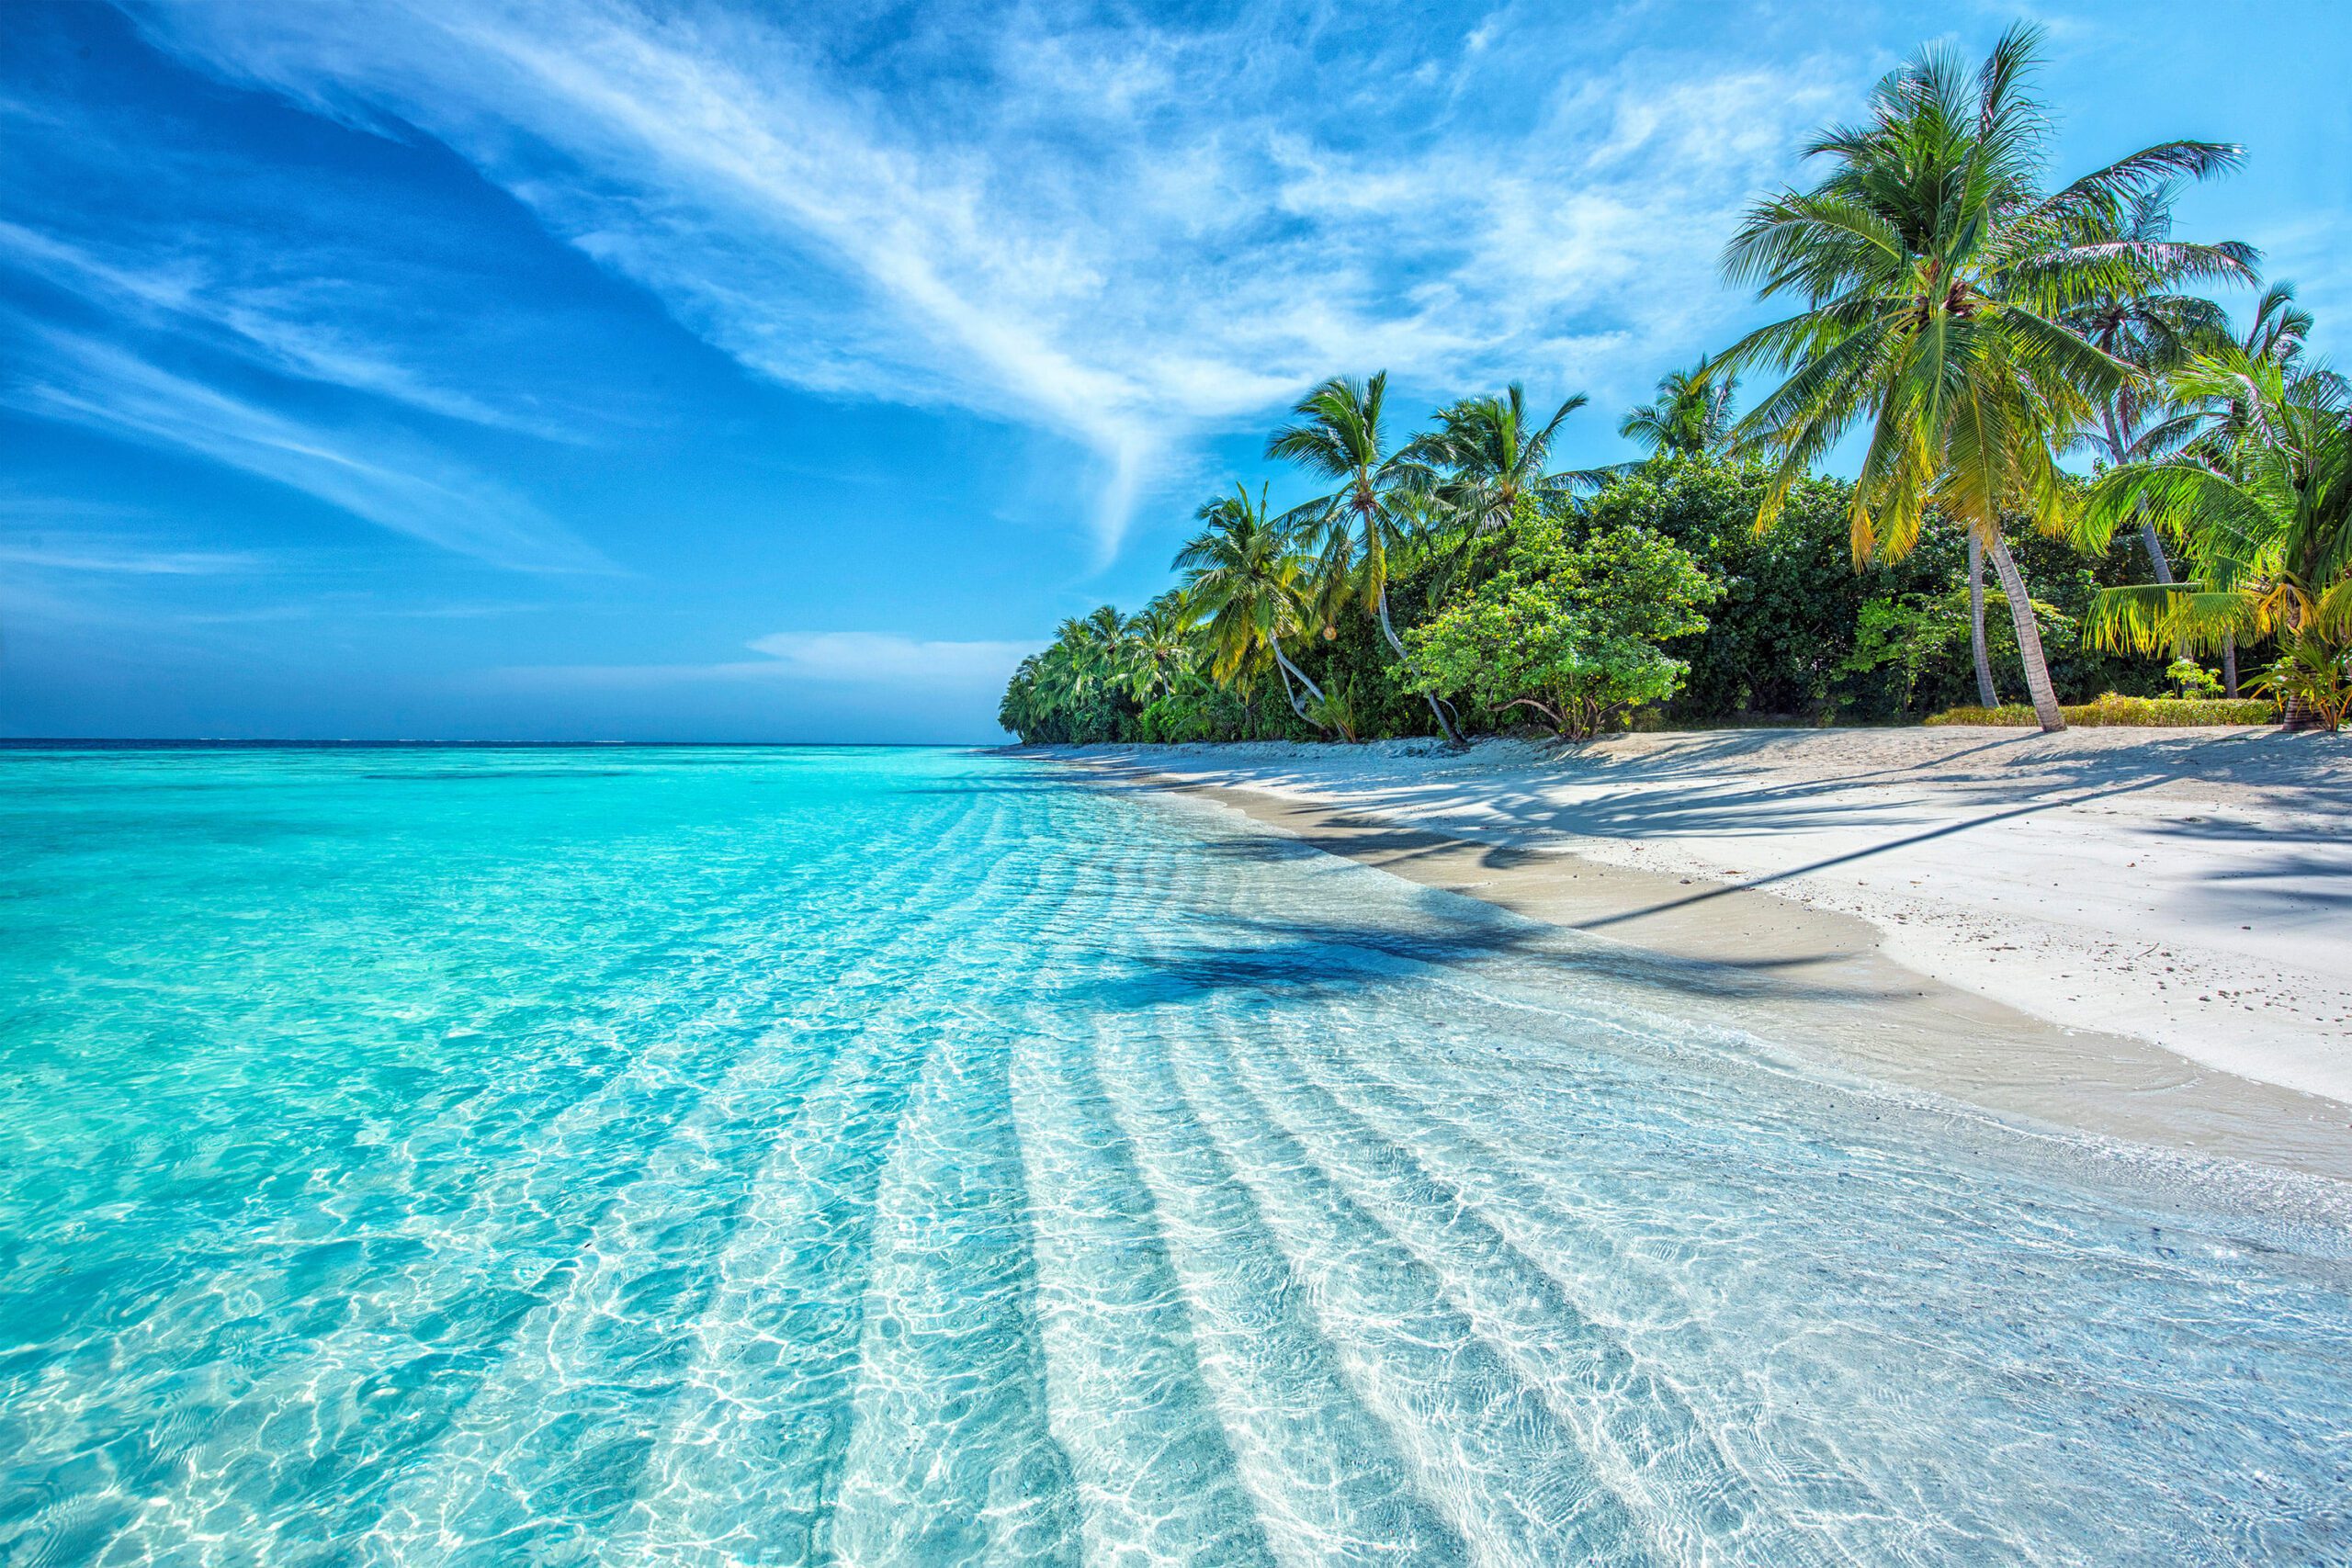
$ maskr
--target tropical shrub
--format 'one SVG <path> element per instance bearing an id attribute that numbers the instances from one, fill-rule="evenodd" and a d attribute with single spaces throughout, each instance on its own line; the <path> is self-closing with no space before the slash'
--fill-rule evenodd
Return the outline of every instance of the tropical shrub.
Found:
<path id="1" fill-rule="evenodd" d="M 2177 699 L 2134 697 L 2108 693 L 2090 705 L 2070 705 L 2062 709 L 2067 724 L 2087 727 L 2177 727 L 2266 725 L 2278 721 L 2278 704 L 2264 699 Z M 1961 705 L 1935 715 L 1924 721 L 1930 726 L 2035 727 L 2040 722 L 2032 706 L 2014 705 L 1992 708 Z"/>
<path id="2" fill-rule="evenodd" d="M 1670 696 L 1688 670 L 1687 661 L 1666 653 L 1661 643 L 1705 629 L 1702 608 L 1721 595 L 1690 553 L 1655 531 L 1634 527 L 1604 528 L 1572 542 L 1567 527 L 1521 502 L 1502 567 L 1409 635 L 1416 688 L 1441 696 L 1464 698 L 1498 716 L 1522 707 L 1543 716 L 1563 738 L 1585 739 L 1622 718 L 1632 707 Z"/>
<path id="3" fill-rule="evenodd" d="M 2305 637 L 2290 643 L 2281 657 L 2258 677 L 2255 686 L 2276 696 L 2298 719 L 2309 716 L 2332 732 L 2338 730 L 2352 709 L 2352 651 L 2331 649 L 2313 637 Z"/>
<path id="4" fill-rule="evenodd" d="M 2184 698 L 2219 697 L 2222 695 L 2222 683 L 2221 678 L 2194 659 L 2183 657 L 2174 660 L 2165 670 L 2165 678 L 2175 692 Z"/>
<path id="5" fill-rule="evenodd" d="M 1687 549 L 1723 590 L 1702 631 L 1679 639 L 1671 651 L 1689 661 L 1690 672 L 1671 712 L 1679 720 L 1713 721 L 1752 712 L 1821 718 L 1844 705 L 1848 693 L 1840 665 L 1851 651 L 1861 604 L 1932 580 L 1913 563 L 1857 572 L 1848 563 L 1845 547 L 1849 486 L 1838 479 L 1813 478 L 1792 488 L 1778 527 L 1759 536 L 1754 521 L 1769 488 L 1769 474 L 1758 464 L 1698 459 L 1651 464 L 1608 485 L 1588 505 L 1590 527 L 1637 526 L 1653 530 Z"/>

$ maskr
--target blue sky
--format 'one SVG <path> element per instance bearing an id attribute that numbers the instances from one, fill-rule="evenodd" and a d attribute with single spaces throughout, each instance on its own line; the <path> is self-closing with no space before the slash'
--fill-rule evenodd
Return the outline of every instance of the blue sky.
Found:
<path id="1" fill-rule="evenodd" d="M 1982 51 L 2019 16 L 2045 23 L 2062 173 L 2178 134 L 2244 142 L 2249 168 L 2183 200 L 2186 233 L 2253 242 L 2321 316 L 2319 348 L 2341 361 L 2352 223 L 2351 25 L 2341 4 L 1894 4 L 1091 6 L 637 5 L 604 0 L 164 0 L 121 6 L 15 0 L 0 77 L 0 735 L 985 740 L 1004 673 L 1064 615 L 1156 592 L 1194 504 L 1235 478 L 1272 477 L 1257 448 L 1281 407 L 1325 374 L 1389 367 L 1400 410 L 1521 378 L 1538 399 L 1589 391 L 1565 455 L 1577 463 L 1624 456 L 1613 424 L 1657 377 L 1761 318 L 1714 281 L 1713 257 L 1745 201 L 1800 175 L 1794 147 L 1925 39 Z"/>

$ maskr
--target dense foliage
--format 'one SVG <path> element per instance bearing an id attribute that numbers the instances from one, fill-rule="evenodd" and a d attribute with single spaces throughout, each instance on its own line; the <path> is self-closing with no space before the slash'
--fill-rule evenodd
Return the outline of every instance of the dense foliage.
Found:
<path id="1" fill-rule="evenodd" d="M 1328 380 L 1302 400 L 1267 448 L 1330 490 L 1281 514 L 1239 489 L 1200 508 L 1201 532 L 1177 558 L 1183 581 L 1132 617 L 1107 606 L 1071 621 L 1014 675 L 1000 709 L 1002 724 L 1028 742 L 1363 739 L 1534 728 L 1575 739 L 1619 723 L 1898 722 L 2025 695 L 2038 722 L 2148 722 L 2193 711 L 2138 699 L 2238 695 L 2241 650 L 2290 720 L 2336 725 L 2352 710 L 2352 400 L 2341 377 L 2301 357 L 2311 323 L 2283 285 L 2266 294 L 2245 335 L 2188 285 L 2254 280 L 2253 251 L 2172 237 L 2175 186 L 2233 167 L 2239 151 L 2220 143 L 2165 141 L 2052 189 L 2044 186 L 2048 115 L 2028 92 L 2035 35 L 2014 29 L 1978 70 L 1928 50 L 1882 83 L 1863 123 L 1825 130 L 1807 151 L 1828 165 L 1819 183 L 1758 202 L 1724 255 L 1726 275 L 1798 310 L 1659 384 L 1618 426 L 1652 456 L 1607 469 L 1557 471 L 1550 455 L 1580 395 L 1545 414 L 1516 387 L 1442 405 L 1419 434 L 1391 441 L 1384 376 Z M 1785 378 L 1742 419 L 1733 408 L 1737 372 L 1767 367 Z M 1868 434 L 1856 479 L 1815 471 L 1848 433 Z M 2205 705 L 2241 722 L 2260 706 Z M 2062 463 L 2092 453 L 2087 476 Z"/>
<path id="2" fill-rule="evenodd" d="M 2069 725 L 2086 727 L 2255 726 L 2276 722 L 2278 705 L 2265 699 L 2151 699 L 2108 694 L 2089 704 L 2066 705 L 2063 711 Z M 2012 705 L 1993 708 L 1960 706 L 1927 718 L 1927 724 L 2027 728 L 2038 724 L 2037 715 L 2030 706 Z"/>
<path id="3" fill-rule="evenodd" d="M 1565 738 L 1587 739 L 1639 705 L 1662 701 L 1679 687 L 1690 666 L 1661 645 L 1706 628 L 1702 609 L 1723 592 L 1688 551 L 1654 531 L 1637 526 L 1571 527 L 1524 504 L 1498 571 L 1450 601 L 1409 637 L 1415 689 L 1443 697 L 1464 698 L 1498 716 L 1523 706 L 1540 715 Z"/>
<path id="4" fill-rule="evenodd" d="M 1438 736 L 1439 725 L 1418 693 L 1437 689 L 1469 733 L 1515 729 L 1584 732 L 1511 701 L 1531 692 L 1502 690 L 1539 655 L 1491 647 L 1498 670 L 1474 677 L 1467 666 L 1478 635 L 1469 607 L 1489 626 L 1516 589 L 1523 614 L 1547 573 L 1598 536 L 1638 536 L 1672 548 L 1692 573 L 1689 619 L 1642 634 L 1678 678 L 1626 693 L 1593 721 L 1624 721 L 1630 705 L 1671 724 L 1910 722 L 1973 700 L 1964 533 L 1932 514 L 1917 548 L 1900 562 L 1855 568 L 1846 554 L 1848 482 L 1818 476 L 1792 488 L 1776 527 L 1760 535 L 1753 525 L 1769 474 L 1758 463 L 1713 456 L 1655 460 L 1602 480 L 1591 495 L 1520 511 L 1519 520 L 1469 543 L 1430 531 L 1390 544 L 1385 586 L 1391 615 L 1426 671 L 1418 673 L 1383 638 L 1376 618 L 1316 604 L 1315 551 L 1295 545 L 1287 556 L 1296 610 L 1282 642 L 1288 660 L 1322 692 L 1294 708 L 1284 696 L 1283 673 L 1263 649 L 1218 677 L 1212 613 L 1181 587 L 1125 619 L 1108 606 L 1066 623 L 1055 645 L 1022 664 L 999 711 L 1005 727 L 1034 744 Z M 2015 547 L 2052 652 L 2051 676 L 2069 705 L 2111 692 L 2156 696 L 2171 686 L 2165 658 L 2085 647 L 2075 635 L 2102 588 L 2141 581 L 2147 563 L 2134 536 L 2087 556 L 2030 535 Z M 1997 690 L 2021 695 L 2025 685 L 2013 632 L 1997 587 L 1988 593 L 1987 644 Z M 1653 588 L 1621 595 L 1633 611 L 1647 611 Z M 1581 603 L 1595 602 L 1590 569 L 1579 566 Z"/>

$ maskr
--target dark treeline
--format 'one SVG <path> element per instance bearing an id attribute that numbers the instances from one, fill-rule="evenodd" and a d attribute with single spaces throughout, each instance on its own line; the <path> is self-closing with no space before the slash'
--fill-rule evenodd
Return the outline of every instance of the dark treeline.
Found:
<path id="1" fill-rule="evenodd" d="M 1463 736 L 1528 728 L 1576 739 L 1621 724 L 1890 723 L 2023 699 L 2045 728 L 2099 695 L 2238 696 L 2240 659 L 2291 720 L 2336 725 L 2352 705 L 2352 407 L 2343 378 L 2303 355 L 2311 321 L 2284 286 L 2268 290 L 2243 334 L 2199 287 L 2259 283 L 2250 247 L 2176 239 L 2171 210 L 2178 186 L 2233 168 L 2237 149 L 2197 141 L 2159 143 L 2053 189 L 2042 185 L 2046 115 L 2026 91 L 2035 35 L 2013 28 L 1979 70 L 1930 50 L 1880 84 L 1862 123 L 1825 130 L 1806 151 L 1829 167 L 1820 183 L 1758 202 L 1724 252 L 1725 276 L 1795 310 L 1660 384 L 1618 427 L 1652 455 L 1600 470 L 1556 470 L 1551 453 L 1582 397 L 1543 413 L 1517 388 L 1442 405 L 1411 435 L 1394 434 L 1384 378 L 1331 379 L 1303 399 L 1266 450 L 1317 480 L 1317 498 L 1278 514 L 1243 488 L 1202 505 L 1174 586 L 1130 616 L 1108 605 L 1070 622 L 1012 679 L 1000 718 L 1028 743 Z M 1826 477 L 1815 466 L 1849 433 L 1867 434 L 1855 478 Z M 1743 414 L 1738 378 L 1761 371 L 1779 384 Z"/>

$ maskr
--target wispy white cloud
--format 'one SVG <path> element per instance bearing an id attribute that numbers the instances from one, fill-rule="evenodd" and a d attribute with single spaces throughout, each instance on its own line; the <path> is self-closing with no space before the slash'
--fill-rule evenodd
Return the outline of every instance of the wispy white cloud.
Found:
<path id="1" fill-rule="evenodd" d="M 523 666 L 496 672 L 497 683 L 536 687 L 643 688 L 701 682 L 775 682 L 811 686 L 986 691 L 1001 687 L 1033 647 L 1024 642 L 918 639 L 894 634 L 865 632 L 781 632 L 760 637 L 744 645 L 763 658 L 696 664 Z"/>
<path id="2" fill-rule="evenodd" d="M 205 577 L 246 573 L 266 568 L 268 558 L 254 552 L 196 550 L 144 547 L 110 536 L 49 533 L 29 540 L 0 537 L 0 564 L 53 571 L 136 576 Z"/>
<path id="3" fill-rule="evenodd" d="M 14 267 L 81 297 L 111 317 L 220 346 L 278 373 L 381 397 L 440 416 L 560 440 L 576 440 L 576 431 L 526 411 L 513 409 L 427 377 L 387 348 L 380 334 L 356 329 L 353 321 L 380 315 L 382 310 L 362 310 L 352 256 L 288 255 L 284 241 L 275 243 L 267 276 L 239 276 L 230 269 L 243 247 L 225 244 L 220 232 L 163 251 L 153 245 L 87 245 L 0 218 L 0 266 Z"/>
<path id="4" fill-rule="evenodd" d="M 834 395 L 961 406 L 1056 431 L 1095 455 L 1102 537 L 1114 543 L 1131 505 L 1204 434 L 1238 426 L 1319 375 L 1385 365 L 1407 385 L 1455 386 L 1523 372 L 1541 383 L 1631 389 L 1657 374 L 1656 333 L 1693 338 L 1736 308 L 1713 286 L 1712 260 L 1734 212 L 1853 72 L 1850 64 L 1736 69 L 1643 58 L 1546 85 L 1523 79 L 1525 53 L 1491 43 L 1530 18 L 1495 17 L 1407 43 L 1328 35 L 1322 13 L 1261 10 L 1211 30 L 1101 24 L 1046 7 L 978 19 L 950 8 L 926 13 L 914 38 L 825 35 L 865 26 L 859 13 L 766 19 L 714 5 L 652 11 L 615 0 L 379 0 L 291 8 L 166 0 L 140 9 L 165 43 L 362 124 L 397 116 L 453 144 L 585 252 L 656 292 L 677 318 L 756 371 Z M 1480 116 L 1481 96 L 1502 94 L 1522 113 Z M 1446 93 L 1405 85 L 1433 70 Z"/>
<path id="5" fill-rule="evenodd" d="M 804 633 L 782 632 L 757 637 L 747 646 L 781 665 L 781 673 L 791 679 L 838 683 L 895 683 L 933 681 L 960 684 L 1001 685 L 1032 648 L 1019 642 L 919 640 L 893 634 L 861 632 Z"/>
<path id="6" fill-rule="evenodd" d="M 396 434 L 333 429 L 292 417 L 163 368 L 116 346 L 82 336 L 28 325 L 24 339 L 40 346 L 16 378 L 0 388 L 0 402 L 164 448 L 195 455 L 296 489 L 387 529 L 501 567 L 535 571 L 601 571 L 611 568 L 599 553 L 509 491 Z"/>

